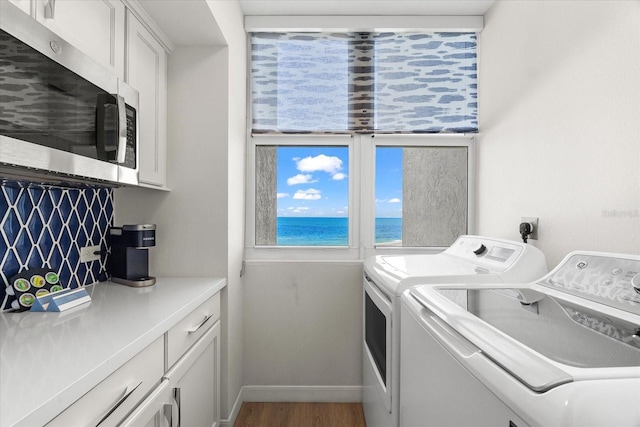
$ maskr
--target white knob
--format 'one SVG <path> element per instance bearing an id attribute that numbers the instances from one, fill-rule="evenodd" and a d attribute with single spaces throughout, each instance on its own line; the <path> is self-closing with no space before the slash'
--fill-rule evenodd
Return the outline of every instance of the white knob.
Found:
<path id="1" fill-rule="evenodd" d="M 632 278 L 631 283 L 635 291 L 640 294 L 640 273 L 638 273 Z"/>

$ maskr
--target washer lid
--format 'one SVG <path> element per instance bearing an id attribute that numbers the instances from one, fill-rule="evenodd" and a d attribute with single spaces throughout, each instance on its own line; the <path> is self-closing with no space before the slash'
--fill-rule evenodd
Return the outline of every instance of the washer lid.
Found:
<path id="1" fill-rule="evenodd" d="M 479 348 L 485 356 L 491 359 L 534 391 L 545 391 L 574 379 L 575 368 L 580 368 L 580 378 L 590 377 L 586 369 L 603 368 L 638 369 L 640 365 L 640 341 L 637 329 L 640 325 L 602 313 L 592 307 L 588 307 L 527 288 L 499 288 L 489 289 L 454 287 L 448 288 L 418 287 L 409 291 L 421 304 L 435 313 L 454 329 Z"/>
<path id="2" fill-rule="evenodd" d="M 415 254 L 408 254 L 404 255 L 386 255 L 377 257 L 378 266 L 393 274 L 399 278 L 418 276 L 448 276 L 452 275 L 469 276 L 480 274 L 489 274 L 489 270 L 480 268 L 474 264 L 442 254 L 431 255 Z"/>

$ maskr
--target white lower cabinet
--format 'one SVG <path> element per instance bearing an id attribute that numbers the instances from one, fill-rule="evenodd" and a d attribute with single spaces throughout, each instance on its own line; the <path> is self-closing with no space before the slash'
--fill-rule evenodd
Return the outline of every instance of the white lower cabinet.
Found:
<path id="1" fill-rule="evenodd" d="M 179 425 L 198 427 L 219 426 L 219 381 L 217 377 L 219 372 L 219 356 L 220 322 L 218 321 L 181 359 L 166 375 L 174 392 L 174 396 L 177 407 Z"/>
<path id="2" fill-rule="evenodd" d="M 136 409 L 132 414 L 119 425 L 122 427 L 131 427 L 135 426 L 154 427 L 171 427 L 176 424 L 173 421 L 174 401 L 171 386 L 170 388 L 169 380 L 165 379 L 158 386 Z"/>
<path id="3" fill-rule="evenodd" d="M 167 333 L 167 353 L 170 357 L 172 348 L 188 348 L 180 354 L 175 364 L 169 363 L 170 368 L 163 376 L 162 381 L 140 405 L 122 422 L 121 427 L 216 427 L 220 424 L 219 404 L 220 341 L 219 296 L 218 293 L 186 317 Z M 195 342 L 189 341 L 190 337 L 197 337 Z"/>
<path id="4" fill-rule="evenodd" d="M 127 427 L 218 427 L 220 422 L 219 406 L 220 386 L 220 294 L 217 293 L 195 309 L 143 350 L 123 365 L 47 424 L 47 427 L 85 426 L 96 427 L 122 426 Z"/>
<path id="5" fill-rule="evenodd" d="M 52 420 L 46 427 L 91 426 L 116 426 L 137 404 L 147 393 L 153 389 L 161 378 L 164 368 L 164 349 L 162 336 L 131 359 Z"/>

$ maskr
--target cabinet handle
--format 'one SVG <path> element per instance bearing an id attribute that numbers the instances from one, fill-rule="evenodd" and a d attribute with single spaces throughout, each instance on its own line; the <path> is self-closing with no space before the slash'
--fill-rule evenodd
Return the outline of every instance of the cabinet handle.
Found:
<path id="1" fill-rule="evenodd" d="M 55 11 L 55 0 L 48 0 L 46 4 L 45 5 L 44 11 L 44 15 L 46 19 L 54 19 Z"/>
<path id="2" fill-rule="evenodd" d="M 137 385 L 133 386 L 129 384 L 122 395 L 106 412 L 103 416 L 99 417 L 97 422 L 91 424 L 97 427 L 105 421 L 124 401 L 144 382 L 140 381 Z"/>
<path id="3" fill-rule="evenodd" d="M 178 412 L 177 417 L 178 418 L 177 425 L 176 427 L 181 427 L 181 391 L 180 387 L 176 387 L 175 389 L 174 387 L 174 399 L 176 403 Z"/>
<path id="4" fill-rule="evenodd" d="M 165 404 L 163 407 L 164 416 L 168 423 L 168 427 L 173 427 L 173 404 Z"/>
<path id="5" fill-rule="evenodd" d="M 189 334 L 194 333 L 200 329 L 213 315 L 212 313 L 211 315 L 205 316 L 205 318 L 196 326 L 189 330 L 188 331 Z"/>

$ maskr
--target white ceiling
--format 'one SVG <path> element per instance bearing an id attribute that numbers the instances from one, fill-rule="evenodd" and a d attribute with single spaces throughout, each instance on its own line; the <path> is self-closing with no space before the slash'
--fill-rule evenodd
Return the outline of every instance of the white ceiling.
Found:
<path id="1" fill-rule="evenodd" d="M 238 0 L 245 15 L 373 15 L 377 16 L 396 15 L 484 15 L 493 4 L 495 0 Z"/>
<path id="2" fill-rule="evenodd" d="M 206 2 L 202 0 L 139 0 L 139 3 L 175 45 L 215 45 L 224 44 L 224 38 Z"/>
<path id="3" fill-rule="evenodd" d="M 245 15 L 271 15 L 342 16 L 357 15 L 380 16 L 461 15 L 482 16 L 493 4 L 495 0 L 237 0 Z M 139 3 L 175 45 L 209 45 L 224 44 L 224 40 L 205 0 L 139 0 Z M 217 0 L 221 1 L 237 1 L 235 0 Z"/>

